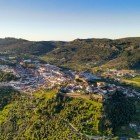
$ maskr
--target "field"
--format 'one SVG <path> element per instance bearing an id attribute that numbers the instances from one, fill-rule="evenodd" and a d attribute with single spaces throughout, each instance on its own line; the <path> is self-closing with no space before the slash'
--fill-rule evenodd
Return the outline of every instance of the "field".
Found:
<path id="1" fill-rule="evenodd" d="M 129 79 L 123 79 L 123 83 L 124 82 L 131 85 L 135 86 L 140 88 L 140 76 L 136 76 L 136 77 Z"/>

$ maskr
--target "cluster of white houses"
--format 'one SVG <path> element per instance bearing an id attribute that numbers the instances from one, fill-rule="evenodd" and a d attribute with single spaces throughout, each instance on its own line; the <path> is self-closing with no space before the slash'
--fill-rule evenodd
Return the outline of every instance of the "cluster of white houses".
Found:
<path id="1" fill-rule="evenodd" d="M 134 89 L 133 89 L 129 87 L 125 87 L 117 85 L 104 82 L 103 82 L 101 78 L 94 75 L 88 72 L 83 72 L 75 75 L 75 79 L 73 83 L 70 83 L 65 86 L 61 88 L 61 92 L 63 92 L 67 94 L 78 93 L 86 94 L 99 95 L 98 97 L 101 98 L 103 98 L 111 94 L 116 92 L 117 90 L 122 92 L 123 93 L 128 97 L 140 97 L 140 93 Z"/>
<path id="2" fill-rule="evenodd" d="M 16 89 L 26 92 L 33 92 L 38 89 L 41 88 L 53 88 L 56 84 L 59 85 L 68 80 L 68 78 L 58 69 L 54 66 L 47 64 L 49 65 L 43 65 L 38 68 L 34 69 L 28 68 L 23 68 L 22 66 L 18 65 L 16 68 L 16 74 L 17 72 L 20 76 L 20 79 L 17 81 L 12 81 L 10 82 L 11 86 L 12 86 Z"/>
<path id="3" fill-rule="evenodd" d="M 129 78 L 134 77 L 138 74 L 133 70 L 123 70 L 111 69 L 107 69 L 107 70 L 103 72 L 102 76 L 111 78 L 118 79 L 122 77 Z"/>
<path id="4" fill-rule="evenodd" d="M 36 60 L 37 61 L 32 62 L 32 60 L 25 60 L 16 64 L 16 66 L 0 65 L 0 70 L 7 72 L 11 72 L 12 73 L 18 77 L 18 81 L 11 81 L 7 84 L 9 85 L 20 91 L 25 92 L 31 92 L 31 93 L 39 89 L 40 88 L 52 88 L 59 85 L 60 89 L 60 91 L 66 94 L 72 93 L 91 94 L 97 94 L 102 96 L 106 95 L 110 93 L 114 93 L 116 90 L 120 90 L 128 96 L 130 97 L 139 96 L 140 98 L 140 93 L 128 87 L 128 88 L 107 83 L 102 81 L 100 77 L 98 77 L 87 71 L 83 72 L 78 72 L 69 70 L 65 70 L 65 71 L 56 66 L 48 64 L 43 64 Z M 35 64 L 33 68 L 23 66 L 24 63 L 33 63 Z M 115 71 L 108 71 L 108 73 L 118 73 Z"/>

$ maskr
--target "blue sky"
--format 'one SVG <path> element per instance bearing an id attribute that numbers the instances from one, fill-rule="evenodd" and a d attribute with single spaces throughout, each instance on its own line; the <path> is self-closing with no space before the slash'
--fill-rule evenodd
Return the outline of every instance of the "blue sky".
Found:
<path id="1" fill-rule="evenodd" d="M 31 40 L 72 40 L 78 38 L 118 38 L 136 36 L 140 36 L 140 0 L 0 0 L 0 38 L 7 37 L 12 37 L 23 38 Z"/>

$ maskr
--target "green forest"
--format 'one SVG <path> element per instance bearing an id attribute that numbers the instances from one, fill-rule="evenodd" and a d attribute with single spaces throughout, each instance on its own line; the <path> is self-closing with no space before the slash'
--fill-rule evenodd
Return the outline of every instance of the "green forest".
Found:
<path id="1" fill-rule="evenodd" d="M 27 139 L 32 140 L 37 139 L 35 140 L 45 139 L 50 140 L 54 140 L 59 139 L 64 140 L 68 139 L 69 140 L 73 139 L 78 140 L 84 140 L 89 139 L 96 136 L 100 137 L 105 135 L 108 138 L 115 137 L 118 130 L 121 126 L 123 120 L 123 125 L 127 125 L 131 120 L 135 111 L 134 103 L 129 100 L 125 100 L 124 96 L 123 96 L 118 93 L 116 93 L 113 97 L 108 99 L 108 104 L 106 105 L 100 102 L 88 100 L 89 99 L 71 98 L 65 97 L 57 93 L 57 90 L 42 90 L 38 91 L 31 96 L 24 94 L 18 92 L 9 87 L 10 88 L 1 87 L 0 92 L 0 100 L 1 104 L 0 109 L 0 139 L 9 140 Z M 124 113 L 120 115 L 120 110 L 114 114 L 114 111 L 122 105 L 128 105 L 124 109 Z M 113 114 L 116 116 L 112 118 L 111 117 Z M 117 95 L 118 99 L 115 98 Z M 112 104 L 112 102 L 115 103 L 117 104 Z M 108 111 L 105 110 L 105 106 L 106 108 Z M 122 100 L 124 101 L 122 104 Z"/>

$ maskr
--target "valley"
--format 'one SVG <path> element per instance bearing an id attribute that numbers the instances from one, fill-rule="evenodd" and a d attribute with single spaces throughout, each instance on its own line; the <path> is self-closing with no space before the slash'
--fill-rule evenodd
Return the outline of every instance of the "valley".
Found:
<path id="1" fill-rule="evenodd" d="M 7 38 L 0 40 L 0 52 L 0 95 L 1 99 L 0 104 L 0 139 L 17 139 L 21 138 L 26 139 L 56 139 L 56 137 L 60 139 L 79 139 L 83 140 L 90 139 L 119 139 L 123 138 L 128 139 L 134 138 L 136 139 L 140 138 L 140 120 L 139 116 L 140 108 L 140 99 L 139 78 L 140 74 L 139 67 L 139 48 L 140 38 L 132 38 L 116 40 L 102 39 L 93 39 L 81 40 L 77 39 L 72 42 L 32 42 L 20 39 Z M 117 65 L 112 65 L 112 63 Z"/>

